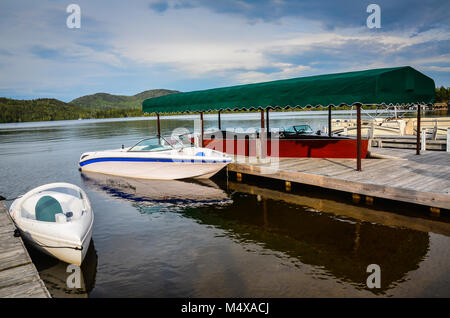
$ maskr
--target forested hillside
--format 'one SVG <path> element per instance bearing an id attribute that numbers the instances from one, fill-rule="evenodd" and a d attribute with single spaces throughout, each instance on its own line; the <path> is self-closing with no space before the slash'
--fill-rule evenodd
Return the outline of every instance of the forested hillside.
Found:
<path id="1" fill-rule="evenodd" d="M 0 123 L 17 122 L 66 120 L 84 118 L 109 118 L 132 117 L 141 116 L 143 115 L 141 109 L 95 109 L 82 107 L 69 103 L 67 103 L 54 99 L 18 100 L 6 98 L 0 98 Z"/>
<path id="2" fill-rule="evenodd" d="M 154 89 L 142 92 L 132 96 L 116 95 L 105 93 L 97 93 L 92 95 L 88 95 L 80 97 L 71 101 L 71 103 L 78 106 L 91 108 L 102 109 L 112 109 L 110 108 L 119 109 L 117 108 L 126 109 L 142 109 L 142 102 L 146 99 L 162 96 L 174 93 L 178 93 L 178 91 L 163 89 Z"/>

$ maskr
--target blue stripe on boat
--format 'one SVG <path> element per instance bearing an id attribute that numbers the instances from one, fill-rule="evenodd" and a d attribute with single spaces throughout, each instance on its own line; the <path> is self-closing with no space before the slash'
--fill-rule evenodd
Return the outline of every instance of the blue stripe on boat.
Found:
<path id="1" fill-rule="evenodd" d="M 199 160 L 189 159 L 185 160 L 181 159 L 156 158 L 97 158 L 95 159 L 90 159 L 79 163 L 80 166 L 84 166 L 92 163 L 101 162 L 111 161 L 132 162 L 178 162 L 199 163 L 224 163 L 231 162 L 231 160 Z"/>

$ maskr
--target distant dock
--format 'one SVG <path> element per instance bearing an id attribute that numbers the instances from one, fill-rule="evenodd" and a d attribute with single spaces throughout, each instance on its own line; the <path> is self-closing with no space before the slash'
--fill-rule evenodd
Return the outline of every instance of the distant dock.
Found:
<path id="1" fill-rule="evenodd" d="M 247 163 L 242 160 L 228 165 L 228 171 L 237 174 L 237 181 L 241 180 L 247 175 L 251 175 L 284 181 L 286 185 L 286 190 L 290 191 L 291 183 L 298 183 L 351 193 L 355 200 L 365 200 L 371 204 L 375 198 L 379 198 L 405 202 L 426 206 L 434 213 L 440 213 L 441 209 L 450 210 L 450 154 L 446 152 L 423 151 L 421 155 L 416 155 L 413 150 L 401 149 L 372 148 L 371 155 L 380 159 L 362 159 L 362 171 L 355 171 L 355 159 L 289 158 L 280 158 L 278 164 L 271 167 L 269 163 Z"/>
<path id="2" fill-rule="evenodd" d="M 0 298 L 10 297 L 15 298 L 50 298 L 51 296 L 40 277 L 27 251 L 21 238 L 14 236 L 15 227 L 3 202 L 0 202 Z"/>

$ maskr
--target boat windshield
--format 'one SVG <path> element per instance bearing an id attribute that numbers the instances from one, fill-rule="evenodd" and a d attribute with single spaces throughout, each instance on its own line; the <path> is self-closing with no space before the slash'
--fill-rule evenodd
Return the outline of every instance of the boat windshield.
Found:
<path id="1" fill-rule="evenodd" d="M 296 131 L 294 127 L 295 126 L 290 126 L 292 127 L 285 128 L 284 131 L 285 133 L 294 134 L 296 133 Z"/>
<path id="2" fill-rule="evenodd" d="M 298 125 L 293 127 L 297 133 L 302 134 L 309 133 L 313 133 L 313 132 L 312 128 L 308 125 Z"/>
<path id="3" fill-rule="evenodd" d="M 172 143 L 162 137 L 155 137 L 151 138 L 145 139 L 139 142 L 128 150 L 128 151 L 135 152 L 148 152 L 165 151 L 169 150 L 178 149 L 177 148 L 172 141 Z"/>

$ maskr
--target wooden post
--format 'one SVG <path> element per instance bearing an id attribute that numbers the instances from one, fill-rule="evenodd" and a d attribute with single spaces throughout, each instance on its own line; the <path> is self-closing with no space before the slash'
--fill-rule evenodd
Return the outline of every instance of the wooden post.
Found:
<path id="1" fill-rule="evenodd" d="M 291 182 L 289 181 L 285 181 L 285 188 L 286 192 L 290 192 L 292 187 L 291 186 Z"/>
<path id="2" fill-rule="evenodd" d="M 202 148 L 204 147 L 204 127 L 203 112 L 200 112 L 201 128 L 201 139 L 200 143 Z"/>
<path id="3" fill-rule="evenodd" d="M 328 108 L 328 134 L 330 138 L 332 135 L 332 126 L 331 111 L 331 107 L 333 106 L 329 105 Z"/>
<path id="4" fill-rule="evenodd" d="M 159 113 L 155 114 L 157 115 L 157 135 L 159 139 L 161 137 L 160 126 L 160 117 Z"/>
<path id="5" fill-rule="evenodd" d="M 352 195 L 352 199 L 353 203 L 359 203 L 361 199 L 361 196 L 359 194 L 353 193 Z"/>
<path id="6" fill-rule="evenodd" d="M 431 207 L 430 206 L 430 211 L 432 215 L 436 216 L 440 216 L 440 210 L 439 208 Z"/>
<path id="7" fill-rule="evenodd" d="M 220 132 L 221 130 L 221 110 L 219 110 L 218 115 L 218 128 Z"/>
<path id="8" fill-rule="evenodd" d="M 420 137 L 421 131 L 421 123 L 420 125 L 421 117 L 421 106 L 419 105 L 417 105 L 417 120 L 416 139 L 416 155 L 420 155 L 421 141 L 421 135 Z"/>
<path id="9" fill-rule="evenodd" d="M 362 170 L 361 165 L 361 104 L 357 104 L 357 169 L 355 170 L 360 171 Z"/>

